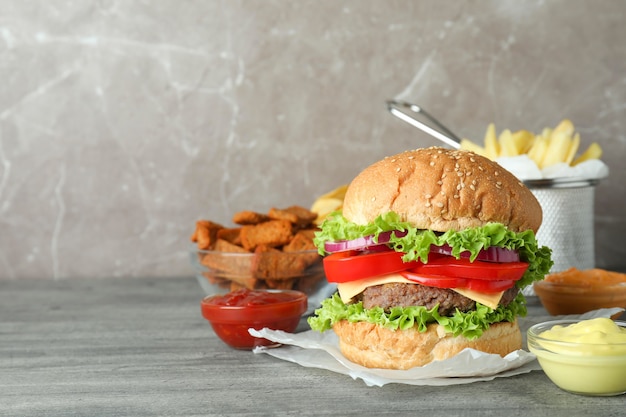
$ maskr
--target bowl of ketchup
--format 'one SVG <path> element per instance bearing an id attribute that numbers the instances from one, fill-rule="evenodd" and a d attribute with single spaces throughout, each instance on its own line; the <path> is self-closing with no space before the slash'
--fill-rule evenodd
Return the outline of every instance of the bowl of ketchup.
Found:
<path id="1" fill-rule="evenodd" d="M 298 325 L 302 315 L 307 310 L 307 294 L 294 290 L 277 290 L 269 289 L 259 290 L 241 289 L 226 294 L 222 294 L 205 297 L 201 302 L 201 311 L 204 318 L 208 320 L 217 336 L 228 345 L 237 349 L 251 349 L 257 346 L 266 346 L 276 343 L 266 339 L 253 337 L 247 330 L 251 328 L 258 330 L 265 328 L 289 332 L 293 332 Z"/>

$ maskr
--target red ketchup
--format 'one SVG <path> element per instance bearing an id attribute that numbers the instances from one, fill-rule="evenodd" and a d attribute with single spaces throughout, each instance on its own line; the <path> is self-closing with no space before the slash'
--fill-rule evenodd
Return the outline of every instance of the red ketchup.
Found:
<path id="1" fill-rule="evenodd" d="M 290 292 L 276 292 L 241 289 L 224 295 L 213 297 L 209 303 L 221 306 L 236 306 L 240 307 L 249 306 L 270 305 L 293 301 L 300 296 L 297 294 L 293 294 Z"/>
<path id="2" fill-rule="evenodd" d="M 307 295 L 301 292 L 290 290 L 254 290 L 242 289 L 225 294 L 212 296 L 204 298 L 201 303 L 202 314 L 211 324 L 215 332 L 224 342 L 232 347 L 242 349 L 250 349 L 256 346 L 268 345 L 274 343 L 268 340 L 251 336 L 248 332 L 249 328 L 259 329 L 266 328 L 290 332 L 294 331 L 307 307 Z"/>

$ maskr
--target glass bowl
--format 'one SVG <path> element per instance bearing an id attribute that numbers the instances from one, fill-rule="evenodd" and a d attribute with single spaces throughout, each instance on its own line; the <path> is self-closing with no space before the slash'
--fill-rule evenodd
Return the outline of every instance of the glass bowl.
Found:
<path id="1" fill-rule="evenodd" d="M 275 343 L 266 339 L 253 337 L 248 332 L 249 327 L 258 330 L 265 328 L 292 332 L 296 329 L 303 314 L 307 308 L 307 296 L 304 292 L 289 290 L 253 290 L 241 289 L 226 294 L 222 294 L 205 297 L 201 302 L 201 309 L 203 317 L 209 321 L 213 329 L 220 339 L 230 346 L 237 349 L 251 349 L 257 346 L 267 346 Z"/>
<path id="2" fill-rule="evenodd" d="M 527 340 L 529 351 L 536 355 L 540 365 L 550 380 L 563 390 L 577 394 L 595 396 L 611 396 L 626 393 L 626 342 L 603 342 L 597 335 L 592 333 L 582 342 L 565 342 L 546 335 L 544 332 L 551 329 L 555 326 L 568 326 L 583 322 L 588 322 L 592 320 L 556 320 L 532 325 L 527 332 Z M 622 330 L 626 332 L 626 322 L 615 322 Z"/>
<path id="3" fill-rule="evenodd" d="M 277 250 L 257 253 L 247 252 L 229 252 L 206 250 L 200 250 L 194 247 L 189 250 L 191 263 L 196 272 L 196 277 L 206 296 L 223 294 L 243 288 L 250 289 L 286 289 L 299 291 L 305 293 L 308 298 L 308 305 L 307 314 L 312 313 L 320 304 L 322 300 L 329 297 L 336 290 L 336 285 L 327 283 L 324 273 L 322 259 L 316 250 L 311 250 L 287 252 Z"/>

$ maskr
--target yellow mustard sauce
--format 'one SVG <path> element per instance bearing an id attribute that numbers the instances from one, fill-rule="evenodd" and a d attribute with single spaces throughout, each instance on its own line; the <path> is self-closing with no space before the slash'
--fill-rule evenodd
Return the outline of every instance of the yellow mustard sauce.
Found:
<path id="1" fill-rule="evenodd" d="M 546 331 L 542 332 L 539 336 L 542 340 L 541 345 L 553 352 L 560 353 L 583 356 L 600 355 L 606 356 L 617 355 L 626 355 L 626 329 L 617 325 L 614 321 L 609 318 L 598 318 L 594 319 L 586 320 L 570 325 L 557 325 Z M 557 343 L 550 343 L 550 341 L 572 343 L 572 345 Z"/>

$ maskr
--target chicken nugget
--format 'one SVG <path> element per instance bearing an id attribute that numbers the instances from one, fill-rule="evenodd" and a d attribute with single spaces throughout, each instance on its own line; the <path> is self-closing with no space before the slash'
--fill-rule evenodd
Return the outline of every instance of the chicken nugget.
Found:
<path id="1" fill-rule="evenodd" d="M 240 236 L 241 232 L 241 228 L 223 228 L 217 231 L 217 239 L 221 239 L 226 241 L 235 245 L 241 246 L 241 238 Z"/>
<path id="2" fill-rule="evenodd" d="M 215 252 L 242 253 L 249 253 L 246 249 L 239 245 L 234 244 L 224 239 L 217 239 L 214 248 Z"/>
<path id="3" fill-rule="evenodd" d="M 215 244 L 214 250 L 204 254 L 199 262 L 211 270 L 206 273 L 212 275 L 220 279 L 228 280 L 230 286 L 237 284 L 243 287 L 251 289 L 258 288 L 261 282 L 254 276 L 252 271 L 253 259 L 253 255 L 240 246 L 231 243 L 222 239 L 218 239 Z"/>
<path id="4" fill-rule="evenodd" d="M 294 236 L 292 240 L 287 244 L 282 247 L 285 252 L 291 252 L 313 250 L 317 249 L 314 243 L 312 238 L 309 234 L 304 231 L 298 231 Z"/>
<path id="5" fill-rule="evenodd" d="M 293 252 L 298 254 L 302 258 L 305 263 L 306 267 L 310 266 L 318 261 L 321 261 L 321 257 L 316 250 L 317 248 L 313 242 L 312 238 L 305 233 L 298 232 L 294 237 L 287 245 L 283 246 L 283 252 Z M 308 253 L 302 253 L 302 251 L 308 251 Z"/>
<path id="6" fill-rule="evenodd" d="M 255 255 L 252 267 L 254 276 L 258 278 L 265 279 L 279 280 L 292 279 L 299 276 L 306 269 L 307 265 L 305 258 L 296 253 L 284 252 L 274 248 L 264 245 L 259 245 L 255 251 Z"/>
<path id="7" fill-rule="evenodd" d="M 321 230 L 320 229 L 316 227 L 314 228 L 308 228 L 302 229 L 297 232 L 297 234 L 301 234 L 312 241 L 314 240 L 316 231 L 317 232 Z"/>
<path id="8" fill-rule="evenodd" d="M 191 241 L 197 243 L 198 249 L 203 250 L 207 250 L 212 248 L 215 243 L 218 230 L 222 229 L 224 227 L 222 225 L 211 221 L 205 220 L 200 220 L 196 222 L 196 228 L 194 232 L 191 237 Z"/>
<path id="9" fill-rule="evenodd" d="M 254 225 L 262 223 L 271 219 L 265 214 L 259 213 L 252 211 L 241 211 L 234 214 L 232 221 L 236 224 L 241 225 Z"/>
<path id="10" fill-rule="evenodd" d="M 295 205 L 284 209 L 280 209 L 274 208 L 270 209 L 268 216 L 272 219 L 281 220 L 279 219 L 287 220 L 299 227 L 304 227 L 309 225 L 317 218 L 317 214 L 305 208 L 300 206 Z"/>
<path id="11" fill-rule="evenodd" d="M 242 227 L 241 234 L 241 239 L 242 245 L 246 250 L 253 251 L 260 245 L 264 245 L 270 247 L 278 247 L 287 244 L 293 238 L 292 224 L 285 220 L 271 220 L 266 222 L 255 225 L 247 225 Z"/>

